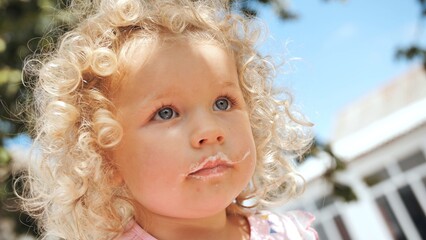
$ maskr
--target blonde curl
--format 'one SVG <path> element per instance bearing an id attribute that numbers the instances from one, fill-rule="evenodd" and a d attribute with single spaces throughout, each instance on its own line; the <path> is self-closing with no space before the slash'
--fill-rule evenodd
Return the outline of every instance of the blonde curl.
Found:
<path id="1" fill-rule="evenodd" d="M 101 2 L 101 9 L 104 9 L 105 14 L 107 14 L 108 18 L 112 25 L 117 27 L 124 26 L 137 23 L 140 16 L 140 12 L 142 12 L 141 5 L 139 1 L 133 1 L 120 0 L 116 1 L 105 1 Z"/>
<path id="2" fill-rule="evenodd" d="M 78 67 L 67 60 L 58 58 L 50 61 L 41 69 L 39 75 L 40 83 L 44 90 L 48 92 L 53 95 L 58 96 L 65 94 L 71 93 L 79 86 L 81 79 L 81 75 L 80 71 Z"/>
<path id="3" fill-rule="evenodd" d="M 46 110 L 44 121 L 49 122 L 55 121 L 57 124 L 53 125 L 45 124 L 41 127 L 45 133 L 53 136 L 60 137 L 64 137 L 64 135 L 69 134 L 70 127 L 70 123 L 76 122 L 80 115 L 80 113 L 74 105 L 67 103 L 63 101 L 53 101 L 47 105 Z"/>
<path id="4" fill-rule="evenodd" d="M 119 143 L 121 139 L 122 135 L 122 130 L 121 126 L 114 118 L 111 112 L 107 110 L 103 109 L 99 109 L 94 113 L 93 120 L 93 125 L 94 131 L 97 135 L 97 142 L 101 147 L 105 148 L 109 148 L 113 147 Z"/>
<path id="5" fill-rule="evenodd" d="M 117 68 L 117 60 L 116 55 L 113 51 L 108 48 L 104 47 L 101 47 L 93 51 L 92 56 L 91 66 L 94 73 L 102 77 L 108 76 L 115 72 Z"/>

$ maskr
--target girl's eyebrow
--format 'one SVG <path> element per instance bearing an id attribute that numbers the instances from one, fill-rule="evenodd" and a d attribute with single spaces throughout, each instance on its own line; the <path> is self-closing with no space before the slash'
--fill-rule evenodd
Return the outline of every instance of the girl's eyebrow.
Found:
<path id="1" fill-rule="evenodd" d="M 177 89 L 171 86 L 163 86 L 165 87 L 161 87 L 154 89 L 149 93 L 143 97 L 145 101 L 155 101 L 170 97 L 171 95 L 175 95 L 177 93 Z"/>
<path id="2" fill-rule="evenodd" d="M 167 89 L 163 89 L 160 93 L 159 91 L 154 91 L 150 94 L 144 97 L 144 103 L 148 103 L 152 101 L 157 101 L 166 98 L 170 97 L 171 95 L 175 95 L 172 93 L 176 93 L 176 89 L 172 88 L 165 88 Z M 216 85 L 219 85 L 220 88 L 232 88 L 239 89 L 239 85 L 233 81 L 222 81 L 224 82 L 220 82 Z"/>
<path id="3" fill-rule="evenodd" d="M 226 88 L 239 88 L 239 85 L 236 83 L 232 81 L 225 81 L 220 83 L 221 87 Z"/>

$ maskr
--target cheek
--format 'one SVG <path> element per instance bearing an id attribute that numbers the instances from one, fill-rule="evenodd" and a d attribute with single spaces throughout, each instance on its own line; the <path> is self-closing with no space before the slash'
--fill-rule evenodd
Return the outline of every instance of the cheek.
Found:
<path id="1" fill-rule="evenodd" d="M 250 158 L 248 159 L 250 163 L 250 179 L 254 173 L 256 167 L 257 161 L 257 154 L 255 141 L 253 136 L 250 124 L 248 123 L 247 129 L 247 134 L 245 137 L 248 146 L 249 156 Z"/>
<path id="2" fill-rule="evenodd" d="M 144 134 L 128 136 L 125 137 L 121 143 L 113 153 L 113 160 L 122 176 L 127 182 L 132 181 L 142 181 L 142 179 L 154 179 L 162 179 L 165 181 L 178 173 L 179 169 L 182 168 L 177 160 L 182 157 L 182 153 L 179 149 L 176 143 L 166 140 L 170 138 L 158 134 L 151 136 L 148 132 L 144 132 Z"/>
<path id="3" fill-rule="evenodd" d="M 252 177 L 255 171 L 256 166 L 257 162 L 257 154 L 255 144 L 253 139 L 251 138 L 250 144 L 248 149 L 249 153 L 248 158 L 248 167 L 247 171 L 250 179 Z"/>
<path id="4" fill-rule="evenodd" d="M 243 170 L 245 174 L 243 175 L 247 178 L 251 178 L 254 172 L 256 164 L 257 158 L 256 148 L 255 143 L 252 132 L 250 123 L 248 117 L 243 115 L 239 120 L 238 124 L 234 125 L 234 128 L 230 128 L 230 136 L 232 137 L 232 141 L 235 148 L 239 150 L 240 159 L 245 159 L 243 164 L 244 168 Z"/>
<path id="5" fill-rule="evenodd" d="M 236 121 L 238 123 L 233 125 L 235 126 L 231 129 L 231 136 L 235 136 L 237 141 L 246 145 L 248 150 L 250 150 L 250 153 L 253 154 L 255 153 L 255 144 L 250 123 L 248 119 L 248 117 L 246 117 L 242 119 L 244 120 Z"/>

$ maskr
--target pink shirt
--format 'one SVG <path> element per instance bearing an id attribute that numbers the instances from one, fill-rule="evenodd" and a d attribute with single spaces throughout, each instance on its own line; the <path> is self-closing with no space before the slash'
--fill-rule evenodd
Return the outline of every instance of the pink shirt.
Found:
<path id="1" fill-rule="evenodd" d="M 311 225 L 315 218 L 309 213 L 301 211 L 291 211 L 284 214 L 277 214 L 266 211 L 262 211 L 253 215 L 252 215 L 247 218 L 250 225 L 250 240 L 317 240 L 318 238 L 317 232 L 311 227 Z M 117 239 L 121 240 L 158 240 L 146 232 L 134 221 L 128 230 L 122 236 Z"/>

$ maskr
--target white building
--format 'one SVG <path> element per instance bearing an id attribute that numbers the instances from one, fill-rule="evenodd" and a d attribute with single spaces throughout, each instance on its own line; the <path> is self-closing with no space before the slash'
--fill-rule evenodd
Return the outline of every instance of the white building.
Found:
<path id="1" fill-rule="evenodd" d="M 386 85 L 347 107 L 337 118 L 336 129 L 332 143 L 333 152 L 347 162 L 347 169 L 335 175 L 337 180 L 350 186 L 358 197 L 357 201 L 347 203 L 332 197 L 332 186 L 321 177 L 307 176 L 310 180 L 304 195 L 295 202 L 289 204 L 286 208 L 303 208 L 314 213 L 316 217 L 316 228 L 322 240 L 327 239 L 333 240 L 344 239 L 408 239 L 413 240 L 426 238 L 426 93 L 426 74 L 421 67 L 417 67 L 404 75 L 393 80 Z M 328 162 L 326 157 L 320 160 L 307 160 L 307 165 L 316 166 L 319 173 L 324 172 L 325 168 L 320 162 Z"/>

